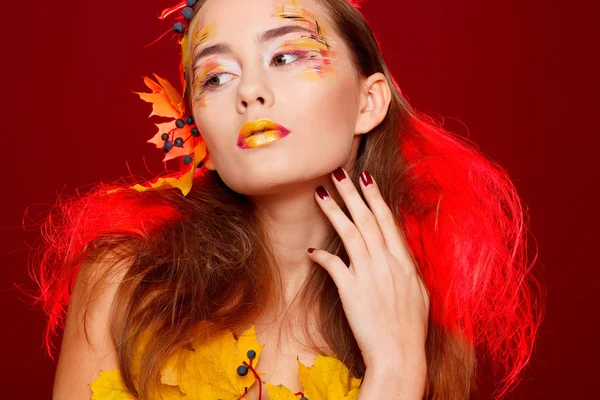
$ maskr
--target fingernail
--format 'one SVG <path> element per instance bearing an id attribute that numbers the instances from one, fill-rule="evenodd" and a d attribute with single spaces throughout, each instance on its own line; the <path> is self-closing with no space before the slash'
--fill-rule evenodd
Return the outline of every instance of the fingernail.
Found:
<path id="1" fill-rule="evenodd" d="M 365 169 L 360 175 L 360 177 L 365 187 L 373 183 L 372 177 Z"/>
<path id="2" fill-rule="evenodd" d="M 313 252 L 315 249 L 311 247 L 310 247 L 306 250 L 310 253 L 314 253 Z"/>
<path id="3" fill-rule="evenodd" d="M 323 186 L 318 186 L 320 187 L 317 187 L 316 191 L 318 195 L 321 199 L 325 199 L 329 198 L 329 195 L 327 191 Z"/>
<path id="4" fill-rule="evenodd" d="M 338 167 L 334 172 L 333 170 L 333 174 L 337 181 L 339 182 L 346 178 L 346 176 L 342 168 L 340 167 Z"/>

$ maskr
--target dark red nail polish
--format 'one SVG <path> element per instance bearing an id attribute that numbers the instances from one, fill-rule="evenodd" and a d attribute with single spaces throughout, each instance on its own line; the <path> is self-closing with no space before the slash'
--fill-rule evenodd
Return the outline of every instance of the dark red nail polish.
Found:
<path id="1" fill-rule="evenodd" d="M 318 186 L 320 187 L 317 187 L 316 191 L 318 195 L 321 199 L 325 199 L 329 198 L 329 195 L 327 191 L 323 186 Z"/>
<path id="2" fill-rule="evenodd" d="M 345 173 L 341 167 L 338 167 L 334 172 L 333 170 L 333 174 L 337 181 L 339 182 L 346 178 L 346 177 Z"/>
<path id="3" fill-rule="evenodd" d="M 373 183 L 373 181 L 371 175 L 365 169 L 360 175 L 360 177 L 364 185 L 367 186 Z"/>
<path id="4" fill-rule="evenodd" d="M 313 252 L 315 249 L 311 247 L 309 247 L 308 250 L 309 253 L 313 253 Z"/>

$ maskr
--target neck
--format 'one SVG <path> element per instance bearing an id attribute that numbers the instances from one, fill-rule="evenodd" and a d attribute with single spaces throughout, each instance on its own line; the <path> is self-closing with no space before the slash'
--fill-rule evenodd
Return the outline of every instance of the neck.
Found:
<path id="1" fill-rule="evenodd" d="M 263 218 L 271 243 L 284 286 L 286 302 L 295 296 L 313 265 L 308 255 L 307 248 L 311 247 L 320 248 L 324 244 L 328 234 L 332 228 L 330 222 L 317 203 L 314 197 L 314 193 L 317 186 L 324 185 L 331 194 L 335 189 L 328 175 L 275 193 L 253 197 L 253 201 Z"/>
<path id="2" fill-rule="evenodd" d="M 322 248 L 329 234 L 333 228 L 331 223 L 318 204 L 315 198 L 315 191 L 318 186 L 324 186 L 331 196 L 332 199 L 342 206 L 343 202 L 328 173 L 315 179 L 301 182 L 296 182 L 292 185 L 282 187 L 265 195 L 252 196 L 252 200 L 261 216 L 270 239 L 277 265 L 282 279 L 285 305 L 289 303 L 297 294 L 311 269 L 315 267 L 308 256 L 307 247 Z M 361 137 L 355 136 L 350 154 L 343 166 L 348 172 L 356 159 L 357 152 Z"/>

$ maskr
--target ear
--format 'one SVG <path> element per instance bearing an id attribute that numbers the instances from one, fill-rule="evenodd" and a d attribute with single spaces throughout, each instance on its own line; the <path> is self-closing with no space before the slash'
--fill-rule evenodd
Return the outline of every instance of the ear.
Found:
<path id="1" fill-rule="evenodd" d="M 207 153 L 205 157 L 203 165 L 207 168 L 206 169 L 214 171 L 215 170 L 216 170 L 214 163 L 210 155 L 210 152 L 207 151 Z"/>
<path id="2" fill-rule="evenodd" d="M 381 123 L 387 114 L 391 98 L 391 92 L 385 75 L 378 72 L 361 81 L 360 96 L 360 106 L 355 128 L 355 134 L 363 134 L 369 132 Z"/>

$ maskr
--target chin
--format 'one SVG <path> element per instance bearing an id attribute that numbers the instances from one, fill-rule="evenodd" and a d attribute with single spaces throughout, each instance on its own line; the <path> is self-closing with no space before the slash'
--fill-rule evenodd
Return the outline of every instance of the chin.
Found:
<path id="1" fill-rule="evenodd" d="M 231 189 L 240 194 L 248 196 L 273 195 L 280 193 L 284 193 L 296 182 L 291 182 L 284 179 L 279 179 L 275 177 L 265 175 L 257 177 L 245 177 L 230 184 L 224 180 L 224 181 Z"/>
<path id="2" fill-rule="evenodd" d="M 321 174 L 316 171 L 312 174 L 307 170 L 297 166 L 275 167 L 264 164 L 262 168 L 247 170 L 243 173 L 228 177 L 221 175 L 221 178 L 229 188 L 238 193 L 243 195 L 250 196 L 273 195 L 289 193 L 295 189 L 299 189 L 303 183 L 308 184 L 318 178 Z"/>

